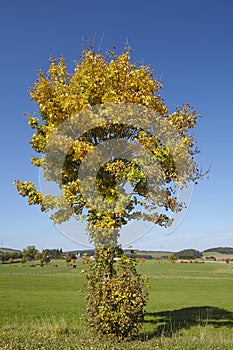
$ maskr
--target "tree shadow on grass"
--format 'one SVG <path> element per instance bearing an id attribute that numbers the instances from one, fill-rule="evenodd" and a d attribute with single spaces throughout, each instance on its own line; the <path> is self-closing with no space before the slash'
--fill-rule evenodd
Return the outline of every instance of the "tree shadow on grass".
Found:
<path id="1" fill-rule="evenodd" d="M 144 341 L 151 339 L 155 337 L 163 336 L 170 337 L 176 333 L 183 329 L 188 329 L 193 326 L 202 325 L 211 325 L 215 327 L 220 327 L 225 326 L 233 328 L 233 313 L 223 309 L 215 307 L 209 306 L 203 306 L 197 307 L 184 308 L 177 310 L 168 311 L 152 313 L 147 313 L 144 322 L 145 324 L 149 324 L 154 326 L 154 330 L 146 331 L 140 334 L 139 338 Z"/>

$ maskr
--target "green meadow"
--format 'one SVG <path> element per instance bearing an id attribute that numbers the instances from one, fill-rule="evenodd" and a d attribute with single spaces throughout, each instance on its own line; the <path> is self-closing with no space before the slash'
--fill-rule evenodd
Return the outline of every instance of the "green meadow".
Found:
<path id="1" fill-rule="evenodd" d="M 144 275 L 148 276 L 151 286 L 150 295 L 146 309 L 147 313 L 143 327 L 138 337 L 132 340 L 118 343 L 107 336 L 100 340 L 89 328 L 86 322 L 85 307 L 85 282 L 82 262 L 77 263 L 77 269 L 68 269 L 65 261 L 58 260 L 50 262 L 47 266 L 41 267 L 37 263 L 15 264 L 0 264 L 0 349 L 15 350 L 34 350 L 38 349 L 71 350 L 138 349 L 166 349 L 213 350 L 221 349 L 225 350 L 233 349 L 233 264 L 215 263 L 196 264 L 192 263 L 184 264 L 176 262 L 150 260 L 139 263 L 138 270 Z"/>

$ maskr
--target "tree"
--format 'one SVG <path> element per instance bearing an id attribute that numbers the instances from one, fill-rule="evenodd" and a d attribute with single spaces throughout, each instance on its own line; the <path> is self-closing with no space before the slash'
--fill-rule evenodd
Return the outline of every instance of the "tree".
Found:
<path id="1" fill-rule="evenodd" d="M 39 252 L 36 248 L 35 246 L 28 246 L 27 248 L 23 249 L 23 253 L 22 251 L 23 257 L 24 257 L 28 260 L 36 260 L 34 259 L 38 258 Z"/>
<path id="2" fill-rule="evenodd" d="M 14 260 L 11 256 L 8 261 L 11 265 L 14 261 Z"/>
<path id="3" fill-rule="evenodd" d="M 71 261 L 71 256 L 70 252 L 66 252 L 66 258 L 67 266 L 69 266 L 69 264 Z"/>
<path id="4" fill-rule="evenodd" d="M 170 261 L 173 263 L 175 263 L 176 257 L 174 253 L 170 253 L 172 254 L 169 254 L 168 259 Z"/>
<path id="5" fill-rule="evenodd" d="M 51 251 L 48 249 L 43 249 L 41 254 L 41 258 L 40 260 L 41 266 L 43 266 L 45 261 L 46 265 L 51 261 L 51 257 L 50 255 Z"/>
<path id="6" fill-rule="evenodd" d="M 51 218 L 54 223 L 61 223 L 73 216 L 78 219 L 86 220 L 89 239 L 94 243 L 96 250 L 95 261 L 88 261 L 87 284 L 88 291 L 87 306 L 92 323 L 99 331 L 125 336 L 137 333 L 142 319 L 147 293 L 142 290 L 147 285 L 142 277 L 136 273 L 136 264 L 134 260 L 128 262 L 118 244 L 119 230 L 131 220 L 146 220 L 162 226 L 169 226 L 172 222 L 169 214 L 182 210 L 177 194 L 177 189 L 182 188 L 189 182 L 196 182 L 202 176 L 193 158 L 196 152 L 194 140 L 190 130 L 195 127 L 198 116 L 188 105 L 178 107 L 174 113 L 169 113 L 167 107 L 159 94 L 161 83 L 154 79 L 153 73 L 148 66 L 132 63 L 130 59 L 131 48 L 127 47 L 120 55 L 111 50 L 108 56 L 99 53 L 95 54 L 92 49 L 83 51 L 80 62 L 76 64 L 74 73 L 69 75 L 64 58 L 50 59 L 50 66 L 47 73 L 39 72 L 38 78 L 30 91 L 31 98 L 39 107 L 39 116 L 28 115 L 29 126 L 36 131 L 31 140 L 31 147 L 43 157 L 32 156 L 32 164 L 42 168 L 45 180 L 56 182 L 61 191 L 59 195 L 45 194 L 38 190 L 32 182 L 17 180 L 16 184 L 19 194 L 28 197 L 28 203 L 39 205 L 42 211 L 51 212 Z M 115 307 L 115 319 L 104 317 L 100 320 L 98 316 L 101 310 L 108 313 L 112 306 L 108 303 L 110 290 L 114 290 L 115 295 L 121 294 L 125 281 L 123 276 L 127 276 L 130 287 L 128 296 L 136 294 L 133 304 L 138 313 L 127 330 L 123 332 L 125 322 L 130 318 L 131 307 L 129 312 L 124 309 L 125 299 L 120 297 Z M 109 293 L 100 292 L 101 297 L 96 305 L 92 307 L 93 297 L 106 287 Z M 96 262 L 102 266 L 100 274 L 97 270 Z M 116 263 L 115 257 L 119 257 L 121 269 Z M 132 190 L 126 190 L 127 183 Z"/>

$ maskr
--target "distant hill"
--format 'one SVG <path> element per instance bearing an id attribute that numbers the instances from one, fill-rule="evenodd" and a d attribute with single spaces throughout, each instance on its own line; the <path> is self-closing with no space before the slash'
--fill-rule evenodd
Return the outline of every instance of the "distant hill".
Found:
<path id="1" fill-rule="evenodd" d="M 212 248 L 209 248 L 203 251 L 203 253 L 216 252 L 216 253 L 227 254 L 233 254 L 233 248 L 231 247 L 216 247 Z"/>
<path id="2" fill-rule="evenodd" d="M 200 258 L 202 257 L 202 253 L 200 251 L 193 249 L 185 249 L 180 251 L 176 253 L 175 254 L 176 258 L 181 259 L 193 259 Z"/>
<path id="3" fill-rule="evenodd" d="M 151 256 L 153 258 L 157 258 L 166 257 L 170 255 L 172 253 L 169 251 L 155 251 L 139 250 L 135 250 L 136 256 L 141 256 L 143 257 L 144 255 Z"/>
<path id="4" fill-rule="evenodd" d="M 20 252 L 20 250 L 11 248 L 1 247 L 0 248 L 0 252 L 3 253 L 7 253 L 12 252 L 10 253 L 16 252 Z"/>

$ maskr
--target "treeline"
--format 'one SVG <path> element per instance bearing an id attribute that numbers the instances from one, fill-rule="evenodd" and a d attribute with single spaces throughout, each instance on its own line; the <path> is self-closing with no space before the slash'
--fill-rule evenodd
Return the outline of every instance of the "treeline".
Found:
<path id="1" fill-rule="evenodd" d="M 4 251 L 0 251 L 0 259 L 3 263 L 4 262 L 11 260 L 11 261 L 14 260 L 18 260 L 22 258 L 23 256 L 22 252 L 20 251 L 6 250 L 8 251 L 2 250 Z"/>
<path id="2" fill-rule="evenodd" d="M 16 251 L 9 249 L 5 250 L 5 249 L 0 250 L 0 260 L 2 263 L 9 262 L 13 263 L 12 262 L 21 260 L 23 262 L 29 261 L 38 260 L 38 259 L 43 261 L 48 262 L 52 259 L 62 259 L 64 256 L 62 249 L 43 249 L 41 253 L 35 246 L 29 246 L 20 251 Z"/>
<path id="3" fill-rule="evenodd" d="M 206 252 L 217 252 L 223 254 L 233 254 L 233 248 L 229 247 L 216 247 L 214 248 L 210 248 L 203 251 Z"/>
<path id="4" fill-rule="evenodd" d="M 38 252 L 40 251 L 34 246 L 28 246 L 27 248 L 23 249 L 22 255 L 23 253 L 23 258 L 30 261 L 32 260 L 43 259 L 62 259 L 63 257 L 63 253 L 62 249 L 43 249 L 42 252 Z"/>

